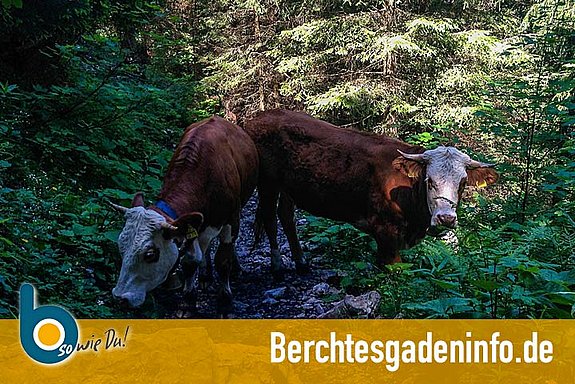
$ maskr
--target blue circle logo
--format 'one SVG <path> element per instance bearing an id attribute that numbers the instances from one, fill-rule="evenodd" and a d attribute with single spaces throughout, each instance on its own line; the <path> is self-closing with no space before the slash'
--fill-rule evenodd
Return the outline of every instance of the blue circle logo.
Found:
<path id="1" fill-rule="evenodd" d="M 66 310 L 58 306 L 50 305 L 36 306 L 35 289 L 31 284 L 23 284 L 20 289 L 20 341 L 25 352 L 33 359 L 40 363 L 47 364 L 56 364 L 62 362 L 73 354 L 79 337 L 79 330 L 75 318 Z"/>

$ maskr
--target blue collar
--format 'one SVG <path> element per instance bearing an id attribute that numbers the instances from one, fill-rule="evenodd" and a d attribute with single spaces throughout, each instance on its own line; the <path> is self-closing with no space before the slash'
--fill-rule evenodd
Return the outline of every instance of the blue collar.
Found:
<path id="1" fill-rule="evenodd" d="M 159 200 L 153 205 L 162 211 L 173 220 L 176 220 L 178 217 L 177 213 L 172 209 L 168 203 L 162 200 Z"/>

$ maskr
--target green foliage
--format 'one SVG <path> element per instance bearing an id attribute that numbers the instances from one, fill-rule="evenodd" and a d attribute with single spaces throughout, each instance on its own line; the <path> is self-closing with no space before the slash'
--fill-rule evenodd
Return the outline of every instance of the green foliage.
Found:
<path id="1" fill-rule="evenodd" d="M 327 255 L 343 277 L 339 285 L 345 292 L 355 294 L 374 289 L 379 290 L 383 298 L 380 313 L 383 317 L 431 318 L 572 318 L 575 314 L 575 275 L 574 263 L 575 223 L 572 218 L 574 212 L 563 211 L 522 224 L 510 222 L 490 226 L 489 218 L 494 221 L 491 213 L 485 212 L 465 217 L 457 233 L 460 243 L 456 244 L 437 239 L 429 238 L 416 247 L 404 252 L 403 258 L 410 263 L 392 265 L 385 270 L 379 270 L 372 265 L 374 245 L 370 238 L 349 226 L 333 224 L 325 220 L 312 219 L 309 231 L 314 235 L 307 240 L 316 248 L 316 252 Z"/>
<path id="2" fill-rule="evenodd" d="M 5 9 L 9 9 L 13 6 L 16 8 L 22 8 L 22 0 L 2 0 L 2 5 Z"/>
<path id="3" fill-rule="evenodd" d="M 96 197 L 83 202 L 79 196 L 52 188 L 36 192 L 23 188 L 14 190 L 4 187 L 0 193 L 3 208 L 2 216 L 6 218 L 1 225 L 0 246 L 0 279 L 3 289 L 1 306 L 9 311 L 10 316 L 16 316 L 16 302 L 18 286 L 24 282 L 34 283 L 43 297 L 60 303 L 64 303 L 80 317 L 110 317 L 111 309 L 103 304 L 109 301 L 108 288 L 113 282 L 114 259 L 109 256 L 115 252 L 109 229 L 112 219 L 110 211 L 99 204 Z"/>
<path id="4" fill-rule="evenodd" d="M 121 315 L 112 300 L 110 292 L 116 281 L 120 262 L 115 244 L 122 219 L 107 206 L 107 200 L 128 205 L 134 192 L 143 190 L 151 199 L 159 190 L 165 169 L 185 126 L 216 111 L 217 103 L 203 98 L 203 90 L 190 75 L 175 74 L 159 64 L 143 58 L 137 44 L 129 46 L 130 33 L 139 38 L 145 36 L 149 50 L 153 52 L 158 43 L 164 51 L 168 43 L 165 39 L 155 40 L 148 22 L 154 17 L 164 17 L 153 4 L 141 2 L 128 13 L 116 13 L 123 5 L 112 3 L 98 3 L 108 11 L 95 21 L 92 14 L 84 15 L 89 25 L 97 24 L 99 29 L 85 33 L 72 44 L 67 42 L 67 32 L 51 37 L 52 50 L 44 52 L 59 73 L 57 78 L 33 84 L 12 77 L 15 82 L 0 82 L 0 114 L 4 117 L 0 123 L 0 186 L 0 317 L 16 316 L 17 290 L 23 282 L 35 283 L 44 300 L 61 303 L 80 317 L 108 317 Z M 13 15 L 14 23 L 27 16 Z M 108 21 L 118 29 L 110 30 Z M 177 48 L 179 41 L 172 40 Z"/>
<path id="5" fill-rule="evenodd" d="M 530 59 L 527 54 L 508 42 L 507 33 L 517 29 L 519 7 L 498 8 L 496 17 L 488 5 L 477 2 L 466 2 L 462 10 L 459 1 L 449 7 L 442 3 L 407 3 L 400 5 L 377 2 L 324 2 L 316 6 L 288 1 L 269 4 L 267 13 L 257 10 L 266 8 L 267 2 L 246 3 L 222 0 L 223 9 L 233 9 L 233 15 L 217 6 L 211 24 L 226 32 L 214 44 L 215 51 L 207 62 L 212 72 L 204 81 L 209 86 L 223 91 L 231 109 L 238 116 L 251 115 L 255 110 L 282 106 L 306 110 L 331 122 L 408 138 L 421 128 L 428 131 L 432 125 L 456 123 L 461 128 L 476 128 L 480 122 L 475 113 L 482 103 L 478 96 L 492 77 Z M 502 23 L 506 23 L 507 30 L 491 31 Z"/>
<path id="6" fill-rule="evenodd" d="M 515 44 L 532 57 L 531 61 L 504 75 L 500 75 L 498 81 L 491 84 L 482 107 L 475 113 L 483 119 L 483 128 L 498 135 L 497 144 L 507 149 L 504 155 L 510 171 L 521 191 L 515 193 L 520 222 L 539 209 L 554 209 L 553 205 L 566 201 L 573 203 L 572 175 L 573 163 L 567 158 L 572 149 L 574 97 L 575 83 L 573 79 L 573 57 L 572 40 L 575 27 L 574 2 L 543 1 L 530 8 L 523 20 L 523 28 Z M 533 200 L 544 201 L 549 204 L 529 204 Z"/>

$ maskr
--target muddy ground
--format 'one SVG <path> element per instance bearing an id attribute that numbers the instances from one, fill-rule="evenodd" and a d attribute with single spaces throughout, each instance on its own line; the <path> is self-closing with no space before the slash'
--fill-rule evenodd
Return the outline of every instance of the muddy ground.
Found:
<path id="1" fill-rule="evenodd" d="M 235 246 L 242 269 L 241 275 L 232 278 L 231 286 L 234 297 L 234 311 L 229 317 L 236 318 L 313 318 L 330 309 L 333 305 L 328 298 L 336 296 L 338 292 L 333 286 L 338 279 L 336 273 L 327 266 L 321 257 L 310 258 L 306 243 L 301 243 L 312 267 L 310 273 L 302 277 L 295 273 L 295 266 L 290 257 L 289 245 L 280 224 L 278 223 L 279 242 L 285 273 L 284 279 L 280 282 L 274 281 L 270 273 L 269 245 L 266 237 L 253 252 L 253 227 L 257 205 L 257 195 L 254 195 L 242 210 L 240 234 Z M 180 292 L 157 290 L 154 294 L 155 301 L 165 307 L 162 317 L 173 318 L 216 318 L 216 283 L 207 286 L 200 287 L 197 305 L 195 309 L 182 302 Z M 307 222 L 300 213 L 297 220 L 298 233 Z M 216 239 L 211 248 L 212 257 L 217 244 Z"/>

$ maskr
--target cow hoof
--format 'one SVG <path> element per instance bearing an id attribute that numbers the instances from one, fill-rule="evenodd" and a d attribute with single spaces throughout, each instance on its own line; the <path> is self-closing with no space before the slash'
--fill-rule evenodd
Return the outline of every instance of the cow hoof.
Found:
<path id="1" fill-rule="evenodd" d="M 310 273 L 311 273 L 311 269 L 308 263 L 296 263 L 296 273 L 299 275 L 306 275 Z"/>
<path id="2" fill-rule="evenodd" d="M 185 292 L 183 296 L 183 301 L 186 306 L 192 309 L 196 309 L 197 300 L 198 294 L 197 296 L 197 291 L 191 291 L 189 292 Z"/>
<path id="3" fill-rule="evenodd" d="M 225 296 L 221 296 L 218 298 L 217 307 L 217 311 L 218 315 L 222 318 L 228 318 L 229 314 L 234 312 L 233 298 Z"/>

